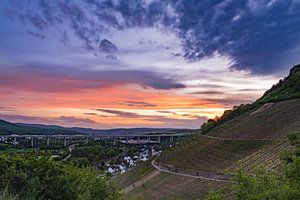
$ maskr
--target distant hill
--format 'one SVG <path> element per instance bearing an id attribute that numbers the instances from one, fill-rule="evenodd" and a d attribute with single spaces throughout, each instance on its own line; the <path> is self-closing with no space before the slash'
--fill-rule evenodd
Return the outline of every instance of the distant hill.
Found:
<path id="1" fill-rule="evenodd" d="M 27 134 L 37 134 L 35 135 L 44 134 L 50 135 L 59 134 L 78 134 L 78 132 L 72 130 L 66 129 L 62 127 L 55 127 L 49 128 L 45 126 L 46 127 L 38 126 L 33 126 L 29 125 L 25 126 L 26 125 L 15 124 L 2 120 L 0 120 L 0 135 L 11 134 L 18 134 L 22 135 Z"/>
<path id="2" fill-rule="evenodd" d="M 152 135 L 159 134 L 165 134 L 184 133 L 190 133 L 199 132 L 199 130 L 193 129 L 181 129 L 161 128 L 119 128 L 113 129 L 101 130 L 85 128 L 80 128 L 76 127 L 74 128 L 69 128 L 72 130 L 79 132 L 83 134 L 87 134 L 104 135 L 127 135 L 144 134 L 142 135 L 150 134 L 154 134 Z"/>
<path id="3" fill-rule="evenodd" d="M 14 124 L 0 119 L 0 135 L 9 134 L 21 134 L 19 135 L 26 134 L 49 134 L 47 135 L 61 134 L 65 135 L 66 134 L 77 134 L 100 135 L 123 135 L 146 134 L 160 134 L 165 133 L 163 134 L 180 133 L 190 133 L 199 132 L 199 130 L 191 129 L 179 129 L 157 128 L 122 128 L 114 129 L 100 130 L 88 128 L 77 127 L 73 127 L 69 128 L 60 126 L 52 125 L 34 124 L 18 123 Z"/>

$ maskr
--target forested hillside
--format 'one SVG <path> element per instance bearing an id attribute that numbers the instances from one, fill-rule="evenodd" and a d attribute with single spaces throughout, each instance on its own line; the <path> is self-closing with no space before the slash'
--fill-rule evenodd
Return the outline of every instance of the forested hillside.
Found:
<path id="1" fill-rule="evenodd" d="M 205 123 L 201 126 L 202 134 L 205 134 L 216 127 L 226 122 L 235 118 L 254 111 L 259 108 L 263 105 L 267 103 L 275 103 L 288 100 L 300 98 L 300 65 L 295 65 L 290 71 L 289 75 L 283 79 L 282 79 L 270 89 L 265 92 L 263 96 L 252 103 L 246 104 L 242 104 L 238 106 L 234 106 L 232 110 L 226 110 L 221 117 L 217 117 L 214 119 L 210 119 Z"/>

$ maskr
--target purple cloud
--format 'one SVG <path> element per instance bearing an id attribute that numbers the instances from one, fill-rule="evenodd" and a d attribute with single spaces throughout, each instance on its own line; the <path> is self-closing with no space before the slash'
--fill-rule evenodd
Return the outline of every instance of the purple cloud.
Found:
<path id="1" fill-rule="evenodd" d="M 96 123 L 96 122 L 88 118 L 80 118 L 72 116 L 61 116 L 55 119 L 63 122 L 66 123 L 81 123 L 92 124 Z"/>
<path id="2" fill-rule="evenodd" d="M 115 71 L 86 71 L 78 70 L 71 73 L 67 67 L 55 66 L 43 66 L 40 64 L 33 64 L 29 67 L 25 66 L 21 67 L 13 67 L 13 66 L 2 68 L 0 66 L 0 86 L 14 89 L 44 92 L 64 92 L 83 89 L 92 89 L 112 87 L 112 86 L 128 84 L 137 84 L 145 88 L 151 88 L 161 90 L 167 90 L 185 88 L 186 86 L 172 79 L 164 77 L 158 73 L 147 71 L 128 70 L 128 71 L 123 70 Z"/>
<path id="3" fill-rule="evenodd" d="M 142 116 L 136 113 L 128 112 L 116 110 L 104 109 L 95 109 L 98 111 L 107 113 L 119 116 L 119 117 L 128 118 L 138 118 Z"/>
<path id="4" fill-rule="evenodd" d="M 147 103 L 148 102 L 138 101 L 124 101 L 126 102 L 122 103 L 121 104 L 132 107 L 155 107 L 158 105 Z"/>

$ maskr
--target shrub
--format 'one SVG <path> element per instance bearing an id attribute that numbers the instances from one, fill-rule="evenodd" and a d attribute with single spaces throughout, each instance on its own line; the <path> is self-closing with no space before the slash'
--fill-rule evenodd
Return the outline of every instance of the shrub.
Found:
<path id="1" fill-rule="evenodd" d="M 37 157 L 30 155 L 16 155 L 12 156 L 4 155 L 0 155 L 0 190 L 4 191 L 6 187 L 10 193 L 14 195 L 18 195 L 20 199 L 26 199 L 69 200 L 83 199 L 95 200 L 102 199 L 113 200 L 122 199 L 122 196 L 118 189 L 110 180 L 106 175 L 92 168 L 78 168 L 71 165 L 51 160 L 48 156 Z"/>

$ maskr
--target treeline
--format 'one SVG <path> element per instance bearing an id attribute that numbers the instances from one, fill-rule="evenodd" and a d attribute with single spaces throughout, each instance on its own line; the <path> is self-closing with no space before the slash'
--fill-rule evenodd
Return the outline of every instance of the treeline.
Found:
<path id="1" fill-rule="evenodd" d="M 258 106 L 258 104 L 254 103 L 252 104 L 242 104 L 239 106 L 234 106 L 233 109 L 224 111 L 223 115 L 220 117 L 216 116 L 214 119 L 210 119 L 206 122 L 202 124 L 201 129 L 201 133 L 204 134 L 208 132 L 217 126 L 218 126 L 230 120 L 249 112 L 255 110 Z"/>
<path id="2" fill-rule="evenodd" d="M 235 177 L 235 183 L 231 186 L 223 188 L 218 191 L 210 191 L 208 196 L 208 200 L 221 200 L 225 199 L 242 200 L 271 200 L 293 200 L 300 199 L 300 133 L 294 133 L 289 136 L 289 140 L 293 148 L 285 151 L 281 157 L 281 163 L 279 171 L 272 171 L 264 169 L 258 169 L 255 174 L 250 174 L 241 169 Z"/>
<path id="3" fill-rule="evenodd" d="M 265 94 L 254 102 L 249 104 L 242 104 L 238 106 L 234 106 L 233 109 L 228 110 L 224 111 L 223 115 L 220 117 L 216 116 L 214 119 L 210 119 L 206 122 L 202 124 L 201 129 L 201 134 L 205 134 L 214 128 L 230 120 L 243 115 L 247 113 L 252 112 L 260 107 L 266 103 L 273 102 L 273 103 L 292 99 L 300 98 L 300 64 L 292 68 L 290 72 L 289 76 L 280 81 L 276 84 L 272 86 L 272 88 L 265 92 Z"/>
<path id="4" fill-rule="evenodd" d="M 122 195 L 116 186 L 110 181 L 109 177 L 101 172 L 91 168 L 79 168 L 69 164 L 65 164 L 52 160 L 47 156 L 39 156 L 39 157 L 27 154 L 18 154 L 14 155 L 0 154 L 0 192 L 11 195 L 2 195 L 2 197 L 7 196 L 13 196 L 15 200 L 17 199 L 28 200 L 38 199 L 45 200 L 100 200 L 98 199 L 114 200 L 123 199 Z"/>
<path id="5" fill-rule="evenodd" d="M 299 98 L 300 98 L 300 65 L 298 65 L 293 67 L 290 71 L 290 72 L 289 76 L 288 76 L 282 80 L 280 80 L 277 84 L 273 85 L 271 89 L 265 92 L 265 94 L 261 97 L 263 98 L 258 99 L 258 102 L 266 103 L 269 102 L 275 102 L 292 99 Z"/>
<path id="6" fill-rule="evenodd" d="M 73 161 L 80 166 L 84 166 L 91 165 L 95 164 L 104 160 L 110 158 L 119 154 L 123 151 L 122 150 L 121 148 L 106 144 L 97 144 L 99 145 L 87 146 L 79 146 L 74 149 L 71 153 Z"/>

